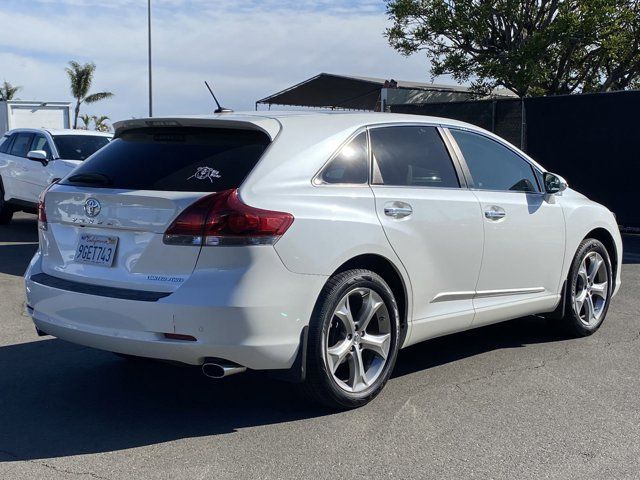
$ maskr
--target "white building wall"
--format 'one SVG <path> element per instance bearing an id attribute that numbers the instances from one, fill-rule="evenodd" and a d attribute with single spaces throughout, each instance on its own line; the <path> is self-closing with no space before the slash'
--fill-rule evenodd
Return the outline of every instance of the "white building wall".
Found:
<path id="1" fill-rule="evenodd" d="M 71 124 L 71 104 L 62 102 L 48 102 L 9 101 L 5 102 L 0 102 L 0 135 L 6 131 L 17 128 L 34 128 L 61 129 L 70 128 Z"/>

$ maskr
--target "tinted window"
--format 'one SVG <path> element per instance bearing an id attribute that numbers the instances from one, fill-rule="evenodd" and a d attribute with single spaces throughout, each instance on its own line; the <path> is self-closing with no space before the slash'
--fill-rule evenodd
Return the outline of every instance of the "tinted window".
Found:
<path id="1" fill-rule="evenodd" d="M 129 131 L 115 139 L 76 169 L 73 174 L 64 180 L 62 184 L 141 190 L 212 192 L 238 187 L 258 161 L 270 142 L 269 137 L 262 132 L 232 129 L 182 128 L 150 128 Z"/>
<path id="2" fill-rule="evenodd" d="M 475 188 L 493 190 L 504 190 L 530 192 L 535 192 L 539 191 L 531 165 L 511 150 L 495 141 L 477 134 L 460 130 L 450 129 L 452 134 L 460 148 L 472 175 Z"/>
<path id="3" fill-rule="evenodd" d="M 12 137 L 6 135 L 0 139 L 0 153 L 7 153 L 11 142 Z"/>
<path id="4" fill-rule="evenodd" d="M 435 127 L 409 126 L 411 127 L 393 127 L 375 128 L 370 131 L 372 148 L 377 167 L 374 177 L 374 183 L 401 186 L 454 187 L 460 186 L 452 161 L 440 136 Z"/>
<path id="5" fill-rule="evenodd" d="M 30 148 L 30 150 L 39 150 L 47 152 L 47 158 L 51 159 L 51 152 L 48 140 L 46 138 L 44 135 L 36 135 Z"/>
<path id="6" fill-rule="evenodd" d="M 109 137 L 82 135 L 59 135 L 53 137 L 60 158 L 68 160 L 76 160 L 83 161 L 97 151 L 109 143 Z"/>
<path id="7" fill-rule="evenodd" d="M 362 132 L 340 150 L 325 168 L 320 176 L 322 183 L 335 184 L 363 184 L 368 182 L 368 152 L 366 132 Z"/>
<path id="8" fill-rule="evenodd" d="M 11 155 L 22 157 L 26 157 L 31 145 L 33 137 L 33 134 L 20 133 L 16 135 L 16 137 L 11 148 Z"/>

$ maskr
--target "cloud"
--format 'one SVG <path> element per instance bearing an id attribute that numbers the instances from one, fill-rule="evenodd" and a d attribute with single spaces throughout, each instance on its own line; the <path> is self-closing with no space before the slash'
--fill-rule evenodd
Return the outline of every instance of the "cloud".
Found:
<path id="1" fill-rule="evenodd" d="M 217 94 L 225 105 L 237 109 L 252 109 L 256 100 L 321 72 L 339 73 L 411 80 L 428 80 L 428 64 L 423 56 L 403 57 L 391 49 L 382 35 L 388 21 L 379 1 L 341 2 L 322 0 L 239 0 L 234 2 L 195 0 L 153 0 L 154 93 L 155 113 L 160 115 L 205 113 L 213 111 L 212 101 L 203 84 L 206 78 L 214 83 Z M 110 90 L 116 94 L 116 98 L 86 107 L 88 113 L 104 113 L 115 119 L 145 116 L 147 112 L 147 79 L 146 8 L 142 0 L 112 0 L 100 3 L 87 0 L 36 0 L 19 3 L 7 0 L 0 13 L 0 77 L 25 87 L 20 93 L 22 99 L 58 100 L 69 98 L 68 83 L 64 70 L 67 60 L 94 61 L 98 66 L 93 91 Z"/>

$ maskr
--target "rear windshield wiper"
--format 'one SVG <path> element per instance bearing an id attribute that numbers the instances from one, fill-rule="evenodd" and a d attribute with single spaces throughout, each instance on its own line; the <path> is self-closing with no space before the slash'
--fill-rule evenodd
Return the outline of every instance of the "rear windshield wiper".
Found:
<path id="1" fill-rule="evenodd" d="M 111 185 L 113 182 L 108 176 L 100 173 L 81 173 L 70 176 L 67 181 L 74 183 L 92 184 L 103 185 Z"/>

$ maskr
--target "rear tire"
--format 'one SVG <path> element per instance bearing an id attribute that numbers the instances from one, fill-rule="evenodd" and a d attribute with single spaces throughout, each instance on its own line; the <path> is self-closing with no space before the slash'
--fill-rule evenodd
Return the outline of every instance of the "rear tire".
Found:
<path id="1" fill-rule="evenodd" d="M 1 178 L 0 181 L 0 225 L 7 225 L 11 222 L 14 212 L 13 207 L 6 202 L 4 198 L 5 193 L 3 188 Z"/>
<path id="2" fill-rule="evenodd" d="M 385 281 L 376 273 L 362 269 L 354 269 L 337 274 L 328 281 L 321 293 L 310 321 L 308 339 L 307 372 L 303 388 L 304 393 L 313 400 L 334 409 L 348 409 L 363 406 L 375 398 L 384 387 L 392 372 L 399 348 L 398 339 L 400 328 L 399 312 L 393 293 Z"/>
<path id="3" fill-rule="evenodd" d="M 609 254 L 606 248 L 600 241 L 588 237 L 579 246 L 569 272 L 565 294 L 565 312 L 561 321 L 567 332 L 573 336 L 582 337 L 590 335 L 599 329 L 605 319 L 608 310 L 613 289 L 613 279 L 611 262 Z"/>

